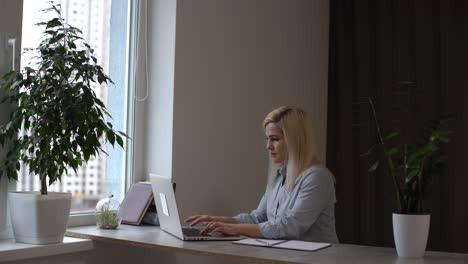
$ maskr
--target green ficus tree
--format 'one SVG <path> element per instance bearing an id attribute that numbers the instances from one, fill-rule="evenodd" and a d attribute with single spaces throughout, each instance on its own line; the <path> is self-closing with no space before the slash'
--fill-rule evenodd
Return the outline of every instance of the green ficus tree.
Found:
<path id="1" fill-rule="evenodd" d="M 29 172 L 40 177 L 41 183 L 41 194 L 47 194 L 47 177 L 49 186 L 58 180 L 71 168 L 76 172 L 81 165 L 101 152 L 107 154 L 102 148 L 108 140 L 112 145 L 116 143 L 123 148 L 123 137 L 127 136 L 122 132 L 114 130 L 111 123 L 106 121 L 111 118 L 104 104 L 96 95 L 92 88 L 93 85 L 106 85 L 113 82 L 104 72 L 102 67 L 97 64 L 97 60 L 93 55 L 93 49 L 84 40 L 79 29 L 67 24 L 61 15 L 59 6 L 53 5 L 44 12 L 53 12 L 57 15 L 51 20 L 37 24 L 45 27 L 40 45 L 36 48 L 38 63 L 33 67 L 25 67 L 21 72 L 12 71 L 4 75 L 2 79 L 2 88 L 5 94 L 1 103 L 10 103 L 16 106 L 11 113 L 9 120 L 6 124 L 0 126 L 0 143 L 4 148 L 7 141 L 11 143 L 4 162 L 0 167 L 0 177 L 5 176 L 17 180 L 17 173 L 20 169 L 20 160 L 29 168 Z"/>

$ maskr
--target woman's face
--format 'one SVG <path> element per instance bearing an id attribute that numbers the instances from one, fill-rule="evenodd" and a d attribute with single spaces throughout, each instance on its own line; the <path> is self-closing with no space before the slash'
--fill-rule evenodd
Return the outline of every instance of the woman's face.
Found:
<path id="1" fill-rule="evenodd" d="M 265 128 L 266 139 L 267 141 L 266 147 L 273 162 L 277 164 L 284 164 L 287 162 L 288 154 L 287 150 L 287 146 L 282 130 L 274 123 L 268 123 Z"/>

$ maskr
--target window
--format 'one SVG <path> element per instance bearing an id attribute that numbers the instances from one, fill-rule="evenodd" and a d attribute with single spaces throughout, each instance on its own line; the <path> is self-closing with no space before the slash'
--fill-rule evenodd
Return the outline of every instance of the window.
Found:
<path id="1" fill-rule="evenodd" d="M 134 1 L 111 0 L 54 0 L 55 4 L 61 4 L 62 15 L 68 23 L 82 30 L 84 39 L 95 49 L 94 55 L 115 84 L 108 87 L 94 86 L 95 92 L 106 105 L 112 116 L 113 127 L 118 130 L 123 131 L 131 136 L 132 128 L 126 125 L 132 123 L 132 104 L 129 99 L 133 94 L 129 87 L 129 46 L 129 26 L 131 5 L 135 5 Z M 62 177 L 62 181 L 49 186 L 49 191 L 64 191 L 72 193 L 72 214 L 87 212 L 93 211 L 98 200 L 111 193 L 118 199 L 122 199 L 126 188 L 126 184 L 131 176 L 131 164 L 126 161 L 132 159 L 125 153 L 132 147 L 126 142 L 124 151 L 117 147 L 107 146 L 106 151 L 109 155 L 102 154 L 91 160 L 75 172 L 71 169 Z M 35 55 L 27 51 L 38 46 L 43 28 L 39 28 L 34 24 L 50 19 L 38 11 L 48 6 L 49 0 L 24 0 L 23 18 L 21 67 L 30 65 Z M 40 183 L 38 177 L 29 173 L 26 166 L 22 165 L 16 189 L 20 191 L 40 190 Z"/>

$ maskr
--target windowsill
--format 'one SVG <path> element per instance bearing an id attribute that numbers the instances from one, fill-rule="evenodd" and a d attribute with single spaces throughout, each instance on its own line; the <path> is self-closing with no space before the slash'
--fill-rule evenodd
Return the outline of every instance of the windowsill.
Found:
<path id="1" fill-rule="evenodd" d="M 26 259 L 64 254 L 91 250 L 94 248 L 93 241 L 89 239 L 82 239 L 69 237 L 65 237 L 62 243 L 42 245 L 36 245 L 20 243 L 16 243 L 14 239 L 0 240 L 0 262 Z"/>
<path id="2" fill-rule="evenodd" d="M 91 225 L 96 223 L 96 218 L 94 214 L 92 213 L 87 212 L 87 213 L 76 214 L 74 215 L 70 215 L 69 218 L 67 225 L 67 227 L 73 227 L 80 226 Z"/>

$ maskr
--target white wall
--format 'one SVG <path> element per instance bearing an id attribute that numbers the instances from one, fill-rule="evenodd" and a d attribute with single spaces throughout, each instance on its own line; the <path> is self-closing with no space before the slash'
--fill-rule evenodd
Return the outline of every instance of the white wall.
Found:
<path id="1" fill-rule="evenodd" d="M 149 96 L 147 100 L 143 102 L 137 102 L 137 122 L 135 158 L 136 163 L 136 179 L 146 179 L 148 172 L 157 173 L 163 175 L 171 175 L 172 171 L 173 114 L 174 78 L 174 71 L 176 16 L 176 0 L 156 0 L 154 1 L 149 1 L 147 6 L 148 20 L 147 36 L 142 38 L 148 40 L 148 48 L 140 50 L 140 61 L 148 59 L 148 82 Z M 139 73 L 140 78 L 139 97 L 141 97 L 145 94 L 140 87 L 145 86 L 144 74 L 145 68 L 142 64 Z M 145 16 L 146 11 L 141 14 Z"/>

